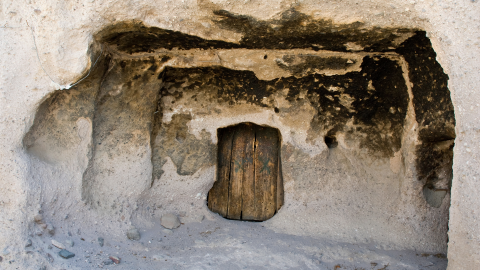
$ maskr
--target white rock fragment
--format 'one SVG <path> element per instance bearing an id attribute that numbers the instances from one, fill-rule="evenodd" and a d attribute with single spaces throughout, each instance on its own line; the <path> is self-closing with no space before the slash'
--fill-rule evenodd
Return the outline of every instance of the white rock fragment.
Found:
<path id="1" fill-rule="evenodd" d="M 65 246 L 61 243 L 57 241 L 52 239 L 51 241 L 52 245 L 60 249 L 65 249 Z"/>

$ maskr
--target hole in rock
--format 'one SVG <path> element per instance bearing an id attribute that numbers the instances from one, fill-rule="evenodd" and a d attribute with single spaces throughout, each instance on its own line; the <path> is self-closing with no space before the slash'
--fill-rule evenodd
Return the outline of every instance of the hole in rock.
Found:
<path id="1" fill-rule="evenodd" d="M 263 221 L 273 217 L 283 204 L 283 186 L 280 165 L 280 134 L 278 129 L 249 123 L 242 123 L 237 125 L 218 129 L 217 133 L 218 139 L 218 152 L 217 179 L 208 195 L 208 206 L 210 210 L 230 219 L 254 221 Z"/>

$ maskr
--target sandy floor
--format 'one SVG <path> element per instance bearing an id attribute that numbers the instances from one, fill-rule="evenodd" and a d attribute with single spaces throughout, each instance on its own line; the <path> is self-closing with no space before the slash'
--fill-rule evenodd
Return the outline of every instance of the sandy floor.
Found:
<path id="1" fill-rule="evenodd" d="M 427 270 L 446 269 L 448 260 L 441 254 L 426 254 L 409 250 L 398 251 L 382 249 L 373 245 L 355 245 L 277 233 L 263 227 L 262 223 L 234 221 L 218 218 L 214 221 L 208 220 L 184 224 L 170 232 L 160 226 L 147 230 L 140 230 L 142 238 L 138 241 L 109 239 L 105 236 L 105 244 L 101 248 L 97 239 L 102 235 L 88 235 L 73 231 L 71 236 L 56 235 L 52 237 L 45 235 L 32 237 L 33 246 L 26 248 L 25 259 L 32 262 L 28 269 L 92 269 L 96 268 L 111 269 L 306 269 L 389 269 L 423 269 Z M 59 249 L 51 245 L 52 238 L 66 245 L 66 240 L 74 240 L 74 246 L 66 248 L 76 255 L 70 259 L 63 259 L 58 255 Z M 23 262 L 4 260 L 0 265 L 0 269 L 19 269 Z M 110 262 L 109 256 L 118 256 L 121 260 L 120 264 L 104 264 Z"/>

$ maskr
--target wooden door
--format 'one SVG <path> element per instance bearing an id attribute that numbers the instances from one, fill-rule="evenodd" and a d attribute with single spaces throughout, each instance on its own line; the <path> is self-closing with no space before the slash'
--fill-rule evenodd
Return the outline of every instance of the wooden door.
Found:
<path id="1" fill-rule="evenodd" d="M 283 183 L 281 173 L 279 131 L 274 128 L 261 126 L 251 123 L 242 123 L 235 126 L 219 129 L 217 133 L 218 137 L 218 156 L 217 179 L 208 195 L 208 205 L 209 209 L 229 219 L 261 221 L 271 218 L 283 204 Z"/>

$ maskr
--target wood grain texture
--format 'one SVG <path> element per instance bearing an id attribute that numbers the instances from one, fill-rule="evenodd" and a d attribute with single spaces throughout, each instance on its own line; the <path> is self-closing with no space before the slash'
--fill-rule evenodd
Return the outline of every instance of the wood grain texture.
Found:
<path id="1" fill-rule="evenodd" d="M 219 129 L 218 134 L 218 171 L 217 180 L 209 193 L 208 206 L 211 210 L 227 218 L 240 220 L 263 221 L 272 217 L 283 204 L 283 180 L 281 174 L 280 143 L 278 129 L 260 126 L 250 123 L 243 123 L 235 126 Z"/>
<path id="2" fill-rule="evenodd" d="M 255 183 L 256 187 L 255 194 L 256 220 L 266 220 L 272 217 L 276 211 L 276 191 L 278 168 L 278 131 L 271 128 L 259 127 L 256 132 L 256 144 L 254 161 L 255 163 Z"/>
<path id="3" fill-rule="evenodd" d="M 224 217 L 228 216 L 227 215 L 228 205 L 228 192 L 230 175 L 231 153 L 232 149 L 233 135 L 232 128 L 227 128 L 223 129 L 219 129 L 217 134 L 218 138 L 218 156 L 217 179 L 214 184 L 212 188 L 209 192 L 208 198 L 208 206 L 210 210 L 219 214 Z"/>
<path id="4" fill-rule="evenodd" d="M 255 189 L 255 182 L 254 159 L 253 161 L 255 146 L 255 132 L 254 125 L 247 125 L 244 130 L 246 138 L 245 149 L 245 156 L 243 170 L 243 192 L 242 199 L 243 197 L 242 214 L 242 220 L 255 220 L 255 207 L 254 203 Z"/>

